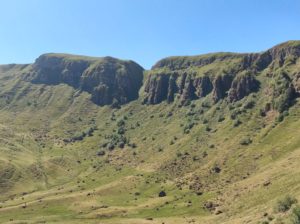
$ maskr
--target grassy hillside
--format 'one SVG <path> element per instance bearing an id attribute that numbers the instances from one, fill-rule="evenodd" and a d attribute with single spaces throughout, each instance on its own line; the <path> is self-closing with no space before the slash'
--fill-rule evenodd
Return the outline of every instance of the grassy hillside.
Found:
<path id="1" fill-rule="evenodd" d="M 237 101 L 229 102 L 226 98 L 214 103 L 211 94 L 192 101 L 183 107 L 179 100 L 172 103 L 163 102 L 155 105 L 143 105 L 141 97 L 118 108 L 107 106 L 98 106 L 90 100 L 90 94 L 62 83 L 56 85 L 34 84 L 23 79 L 23 75 L 30 68 L 26 65 L 0 66 L 0 223 L 154 223 L 229 223 L 292 223 L 293 216 L 292 211 L 297 203 L 285 211 L 276 209 L 286 195 L 300 200 L 300 103 L 297 97 L 288 107 L 281 110 L 276 107 L 285 91 L 275 96 L 266 94 L 266 90 L 284 88 L 284 83 L 279 75 L 269 76 L 270 68 L 261 71 L 255 76 L 260 84 L 260 89 Z M 300 71 L 300 60 L 289 65 L 287 61 L 277 72 L 284 70 L 291 74 Z M 271 102 L 275 105 L 266 111 L 262 111 L 267 103 Z M 214 68 L 219 62 L 210 66 Z"/>

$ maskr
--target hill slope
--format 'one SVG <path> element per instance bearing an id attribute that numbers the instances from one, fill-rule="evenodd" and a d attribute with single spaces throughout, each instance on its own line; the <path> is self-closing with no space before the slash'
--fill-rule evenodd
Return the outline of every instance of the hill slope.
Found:
<path id="1" fill-rule="evenodd" d="M 298 98 L 300 70 L 300 41 L 289 41 L 264 52 L 251 54 L 220 53 L 189 57 L 172 57 L 161 60 L 149 71 L 145 71 L 143 84 L 143 69 L 134 62 L 108 58 L 93 58 L 56 54 L 47 54 L 39 57 L 33 65 L 0 65 L 0 190 L 0 223 L 228 223 L 289 223 L 292 211 L 280 212 L 273 209 L 279 199 L 289 194 L 300 199 L 300 137 L 300 106 Z"/>

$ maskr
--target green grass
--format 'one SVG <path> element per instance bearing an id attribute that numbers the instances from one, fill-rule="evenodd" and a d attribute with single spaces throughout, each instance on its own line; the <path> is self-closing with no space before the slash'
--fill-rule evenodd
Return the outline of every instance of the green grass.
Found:
<path id="1" fill-rule="evenodd" d="M 289 220 L 293 208 L 288 212 L 279 214 L 273 210 L 278 200 L 288 194 L 300 200 L 300 174 L 299 170 L 300 144 L 300 103 L 296 101 L 282 121 L 277 122 L 278 112 L 273 109 L 262 118 L 260 111 L 272 98 L 263 92 L 270 86 L 265 71 L 256 77 L 262 84 L 260 90 L 235 103 L 228 103 L 225 99 L 213 104 L 211 95 L 194 101 L 188 106 L 180 107 L 177 101 L 172 104 L 163 103 L 149 106 L 142 104 L 140 99 L 124 105 L 119 109 L 113 109 L 109 106 L 99 107 L 91 102 L 89 94 L 77 90 L 67 85 L 48 86 L 24 81 L 21 74 L 26 67 L 14 66 L 10 69 L 0 66 L 0 223 L 101 223 L 189 223 L 193 222 L 198 223 L 260 223 L 268 218 L 264 214 L 274 217 L 274 221 Z M 224 54 L 217 55 L 227 58 L 214 64 L 195 69 L 199 75 L 211 71 L 217 72 L 239 63 L 240 55 Z M 101 145 L 111 140 L 109 136 L 116 135 L 120 126 L 129 143 L 122 149 L 117 146 L 111 151 Z M 82 140 L 70 142 L 65 141 L 91 128 L 95 128 L 91 136 L 85 135 Z M 218 208 L 210 210 L 203 205 L 210 201 Z M 299 69 L 299 62 L 288 68 L 292 73 Z M 183 58 L 183 63 L 189 63 L 200 58 Z M 157 197 L 162 189 L 167 193 L 166 197 Z M 246 144 L 240 144 L 242 139 L 252 139 Z M 99 150 L 105 150 L 105 155 L 97 156 Z M 253 107 L 248 107 L 250 101 L 255 103 Z M 214 55 L 202 56 L 206 59 Z M 157 69 L 152 74 L 156 73 L 162 72 Z M 240 125 L 234 125 L 238 119 Z M 217 216 L 215 211 L 222 211 Z M 217 173 L 215 167 L 221 169 Z M 122 119 L 124 123 L 117 123 Z"/>

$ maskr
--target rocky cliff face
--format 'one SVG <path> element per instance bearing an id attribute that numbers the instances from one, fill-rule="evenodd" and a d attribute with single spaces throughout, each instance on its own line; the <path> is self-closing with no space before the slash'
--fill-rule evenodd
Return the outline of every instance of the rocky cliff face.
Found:
<path id="1" fill-rule="evenodd" d="M 233 81 L 232 81 L 230 90 L 228 94 L 229 101 L 231 102 L 239 100 L 250 94 L 252 92 L 253 92 L 257 91 L 259 87 L 259 83 L 251 73 L 244 73 L 237 75 Z"/>
<path id="2" fill-rule="evenodd" d="M 47 54 L 39 57 L 33 65 L 31 71 L 26 75 L 26 79 L 34 83 L 41 83 L 50 85 L 54 85 L 64 83 L 79 89 L 90 93 L 93 102 L 99 105 L 107 105 L 112 104 L 116 105 L 126 103 L 138 98 L 138 92 L 142 84 L 143 74 L 143 68 L 134 62 L 132 61 L 124 61 L 109 57 L 101 58 L 93 58 L 69 55 L 53 54 Z"/>
<path id="3" fill-rule="evenodd" d="M 291 41 L 276 46 L 262 53 L 243 54 L 225 53 L 220 53 L 188 57 L 172 57 L 163 59 L 155 64 L 146 76 L 144 92 L 144 103 L 149 104 L 156 104 L 165 100 L 171 102 L 178 98 L 183 105 L 188 101 L 197 99 L 211 95 L 212 100 L 215 102 L 225 98 L 232 102 L 240 100 L 251 93 L 259 90 L 260 85 L 259 81 L 259 76 L 265 70 L 272 74 L 276 69 L 281 68 L 290 63 L 295 63 L 300 56 L 300 41 Z M 297 74 L 292 82 L 297 84 L 300 83 Z"/>
<path id="4" fill-rule="evenodd" d="M 205 97 L 210 97 L 213 102 L 217 102 L 223 99 L 233 102 L 240 100 L 250 94 L 259 90 L 261 86 L 260 83 L 262 76 L 269 78 L 269 83 L 278 76 L 277 71 L 288 68 L 292 65 L 295 65 L 300 56 L 300 41 L 291 41 L 276 46 L 262 53 L 241 54 L 231 53 L 217 53 L 198 56 L 186 57 L 170 57 L 161 60 L 154 65 L 151 70 L 145 73 L 145 80 L 141 96 L 145 104 L 157 104 L 163 101 L 170 103 L 174 101 L 178 101 L 183 105 L 191 101 Z M 124 61 L 109 57 L 101 58 L 84 57 L 80 56 L 57 54 L 46 54 L 39 57 L 34 64 L 31 65 L 31 70 L 25 75 L 25 79 L 35 83 L 42 83 L 52 85 L 63 83 L 67 84 L 77 89 L 90 93 L 92 101 L 99 105 L 115 105 L 124 104 L 138 98 L 139 89 L 142 87 L 143 73 L 143 68 L 137 64 L 131 61 Z M 290 96 L 298 95 L 300 91 L 300 72 L 299 69 L 295 72 L 290 72 L 289 79 L 285 79 L 288 84 L 295 94 Z M 278 88 L 274 85 L 271 89 Z"/>

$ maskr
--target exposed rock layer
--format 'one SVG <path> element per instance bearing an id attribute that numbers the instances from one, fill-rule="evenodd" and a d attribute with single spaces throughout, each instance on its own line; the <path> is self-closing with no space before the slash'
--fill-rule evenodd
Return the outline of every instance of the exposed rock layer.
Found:
<path id="1" fill-rule="evenodd" d="M 227 53 L 220 53 L 197 56 L 185 57 L 171 57 L 163 59 L 156 63 L 148 73 L 146 77 L 144 92 L 144 103 L 149 104 L 156 104 L 166 100 L 169 102 L 175 101 L 176 97 L 184 104 L 188 101 L 211 95 L 214 102 L 227 98 L 230 102 L 237 101 L 258 90 L 260 85 L 257 76 L 267 68 L 272 72 L 287 63 L 294 63 L 300 56 L 300 43 L 297 41 L 291 41 L 276 46 L 262 53 L 243 54 Z M 300 83 L 297 75 L 292 82 L 296 83 Z"/>
<path id="2" fill-rule="evenodd" d="M 183 105 L 190 101 L 209 96 L 215 103 L 225 98 L 230 102 L 238 101 L 250 94 L 259 90 L 260 86 L 259 75 L 263 73 L 270 78 L 274 78 L 278 69 L 290 64 L 295 64 L 300 55 L 300 41 L 291 41 L 276 46 L 262 53 L 241 54 L 231 53 L 219 53 L 188 57 L 171 57 L 163 59 L 156 63 L 145 75 L 145 81 L 141 93 L 144 103 L 149 104 L 156 104 L 166 101 L 170 103 L 178 99 Z M 92 101 L 99 105 L 115 105 L 124 104 L 138 98 L 143 78 L 143 68 L 132 61 L 124 61 L 109 57 L 101 58 L 97 58 L 58 54 L 46 54 L 39 57 L 31 67 L 30 71 L 26 73 L 25 79 L 35 83 L 41 83 L 51 85 L 56 85 L 62 83 L 68 84 L 73 87 L 90 93 Z M 293 96 L 299 94 L 300 90 L 300 70 L 289 79 L 286 79 L 291 92 L 296 92 Z M 1 69 L 8 69 L 2 66 Z"/>
<path id="3" fill-rule="evenodd" d="M 138 92 L 142 84 L 143 74 L 143 68 L 134 62 L 132 61 L 124 61 L 109 57 L 101 58 L 93 58 L 69 55 L 51 54 L 47 54 L 39 57 L 33 65 L 30 73 L 26 75 L 29 80 L 34 83 L 41 83 L 50 85 L 54 85 L 64 83 L 84 91 L 90 92 L 92 101 L 99 105 L 119 104 L 123 104 L 138 98 Z"/>

